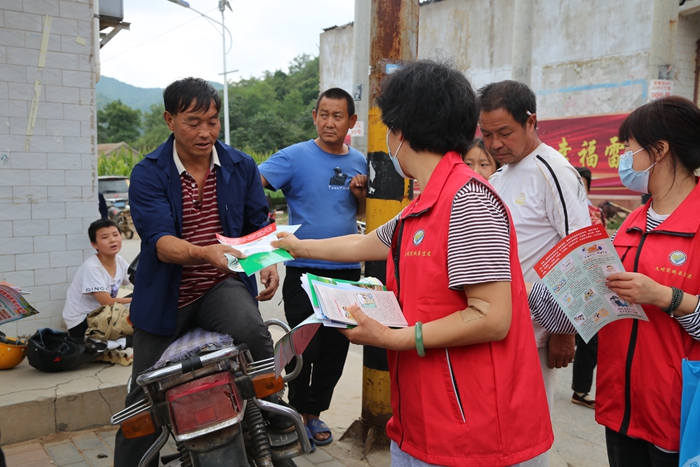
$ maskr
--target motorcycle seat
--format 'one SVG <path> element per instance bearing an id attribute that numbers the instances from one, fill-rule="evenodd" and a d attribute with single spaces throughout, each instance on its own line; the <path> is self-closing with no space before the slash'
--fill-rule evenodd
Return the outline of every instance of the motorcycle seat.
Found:
<path id="1" fill-rule="evenodd" d="M 182 362 L 199 353 L 218 350 L 233 346 L 233 340 L 231 336 L 209 331 L 199 328 L 193 328 L 174 341 L 166 350 L 155 365 L 154 365 L 146 371 L 150 371 L 161 368 L 172 363 Z"/>

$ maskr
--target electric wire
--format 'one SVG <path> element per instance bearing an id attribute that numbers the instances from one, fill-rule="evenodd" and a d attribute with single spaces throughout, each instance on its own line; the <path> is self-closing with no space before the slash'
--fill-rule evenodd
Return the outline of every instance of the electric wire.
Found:
<path id="1" fill-rule="evenodd" d="M 184 26 L 196 20 L 200 19 L 200 16 L 197 16 L 177 26 L 155 36 L 131 48 L 112 56 L 105 58 L 101 58 L 101 62 L 105 62 L 112 59 L 127 53 L 152 41 L 160 37 Z M 216 8 L 206 13 L 210 13 L 217 10 Z M 200 15 L 207 18 L 204 13 Z M 230 37 L 230 31 L 229 34 Z"/>

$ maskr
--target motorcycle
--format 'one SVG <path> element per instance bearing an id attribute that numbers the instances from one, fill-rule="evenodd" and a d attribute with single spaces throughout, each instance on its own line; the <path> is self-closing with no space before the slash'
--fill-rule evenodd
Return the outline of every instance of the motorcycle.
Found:
<path id="1" fill-rule="evenodd" d="M 131 216 L 130 211 L 129 205 L 125 205 L 121 212 L 116 216 L 115 222 L 119 228 L 122 234 L 128 239 L 132 239 L 134 235 L 135 229 Z"/>
<path id="2" fill-rule="evenodd" d="M 153 434 L 160 430 L 160 435 L 141 460 L 138 467 L 146 467 L 166 444 L 171 434 L 176 442 L 178 454 L 162 460 L 169 467 L 227 466 L 242 467 L 295 467 L 292 458 L 310 452 L 311 448 L 300 414 L 290 407 L 268 402 L 262 399 L 283 390 L 285 382 L 295 378 L 302 369 L 299 362 L 293 372 L 278 378 L 274 371 L 274 358 L 254 362 L 245 344 L 240 344 L 207 353 L 201 353 L 179 362 L 139 375 L 136 381 L 145 391 L 146 397 L 111 417 L 111 424 L 120 424 L 124 436 L 129 439 Z M 263 412 L 289 418 L 293 422 L 294 430 L 285 434 L 270 429 Z M 288 331 L 290 327 L 278 320 L 268 320 L 267 325 L 277 325 Z"/>
<path id="3" fill-rule="evenodd" d="M 116 223 L 124 237 L 128 239 L 132 239 L 134 235 L 135 229 L 131 216 L 129 206 L 124 199 L 115 199 L 108 207 L 108 218 Z"/>

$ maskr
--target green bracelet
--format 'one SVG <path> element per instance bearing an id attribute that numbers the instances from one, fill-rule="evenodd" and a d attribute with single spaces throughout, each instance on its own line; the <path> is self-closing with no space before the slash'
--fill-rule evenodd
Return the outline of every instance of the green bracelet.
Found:
<path id="1" fill-rule="evenodd" d="M 415 327 L 415 343 L 417 352 L 420 357 L 425 357 L 425 350 L 423 342 L 422 326 L 422 322 L 416 322 Z"/>
<path id="2" fill-rule="evenodd" d="M 671 302 L 669 306 L 660 310 L 666 313 L 670 315 L 668 316 L 674 317 L 673 313 L 677 310 L 681 303 L 683 299 L 684 293 L 683 291 L 677 288 L 672 286 L 672 298 Z"/>

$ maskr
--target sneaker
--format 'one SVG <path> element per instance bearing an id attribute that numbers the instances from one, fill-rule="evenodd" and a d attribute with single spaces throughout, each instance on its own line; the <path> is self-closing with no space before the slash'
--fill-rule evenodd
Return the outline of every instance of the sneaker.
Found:
<path id="1" fill-rule="evenodd" d="M 571 399 L 572 403 L 584 406 L 595 410 L 595 400 L 587 393 L 580 393 L 574 392 Z"/>

